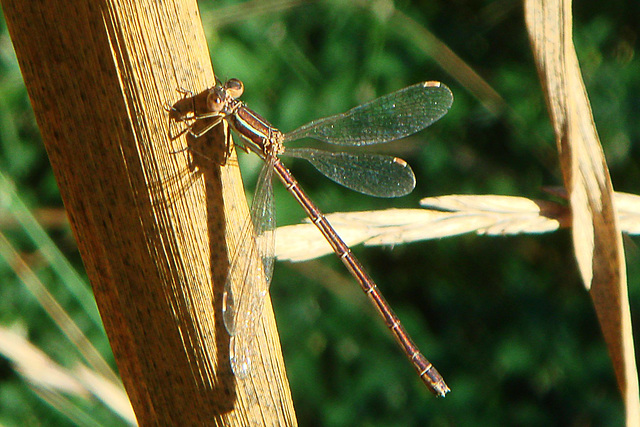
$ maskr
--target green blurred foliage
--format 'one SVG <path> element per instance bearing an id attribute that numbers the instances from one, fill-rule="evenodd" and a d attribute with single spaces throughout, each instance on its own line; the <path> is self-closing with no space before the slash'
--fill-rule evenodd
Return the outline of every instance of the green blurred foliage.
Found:
<path id="1" fill-rule="evenodd" d="M 427 357 L 437 366 L 453 391 L 444 400 L 430 396 L 346 271 L 333 256 L 302 264 L 278 263 L 271 290 L 298 419 L 301 425 L 419 426 L 538 425 L 610 426 L 623 424 L 624 410 L 590 298 L 578 278 L 568 230 L 549 235 L 500 238 L 466 236 L 394 247 L 354 249 Z M 412 137 L 375 150 L 400 155 L 412 165 L 417 177 L 417 190 L 402 199 L 377 199 L 359 195 L 328 181 L 303 162 L 288 163 L 304 187 L 325 212 L 417 206 L 422 197 L 452 194 L 501 194 L 547 199 L 540 187 L 562 185 L 554 139 L 527 36 L 521 2 L 497 1 L 451 2 L 445 1 L 325 0 L 278 9 L 276 1 L 250 2 L 250 8 L 237 1 L 200 2 L 217 78 L 240 78 L 245 84 L 245 102 L 285 132 L 316 118 L 337 113 L 378 96 L 423 80 L 440 80 L 452 89 L 455 99 L 451 112 L 432 127 Z M 639 194 L 640 82 L 637 45 L 640 3 L 625 1 L 582 1 L 574 6 L 574 39 L 597 125 L 616 189 Z M 3 22 L 0 26 L 0 167 L 16 181 L 22 196 L 34 207 L 61 206 Z M 424 51 L 425 40 L 407 40 L 393 18 L 394 11 L 407 15 L 451 49 L 504 99 L 507 107 L 493 112 L 486 109 L 479 94 L 467 91 L 466 82 L 453 79 L 442 60 Z M 4 265 L 0 317 L 5 325 L 18 325 L 29 330 L 29 338 L 54 357 L 65 355 L 50 338 L 50 323 Z M 0 422 L 7 425 L 30 424 L 58 425 L 65 422 L 21 385 L 8 365 L 0 365 Z M 626 239 L 632 313 L 638 313 L 640 272 L 637 240 Z M 280 185 L 275 185 L 279 225 L 298 223 L 304 213 Z M 259 158 L 242 157 L 244 181 L 251 187 L 259 172 Z M 53 233 L 81 270 L 79 259 L 67 243 L 68 232 Z"/>

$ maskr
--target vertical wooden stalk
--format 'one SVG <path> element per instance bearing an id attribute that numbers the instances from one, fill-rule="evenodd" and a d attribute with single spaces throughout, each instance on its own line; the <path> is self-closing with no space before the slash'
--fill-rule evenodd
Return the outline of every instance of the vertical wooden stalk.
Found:
<path id="1" fill-rule="evenodd" d="M 221 296 L 228 266 L 227 245 L 232 251 L 248 212 L 236 161 L 232 158 L 223 166 L 215 162 L 192 162 L 182 137 L 171 141 L 169 121 L 164 106 L 179 99 L 178 87 L 199 91 L 213 84 L 214 79 L 196 2 L 117 1 L 74 1 L 27 2 L 3 0 L 3 8 L 31 101 L 123 381 L 141 425 L 159 424 L 176 425 L 292 425 L 295 420 L 270 303 L 266 307 L 258 341 L 260 355 L 248 380 L 235 378 L 229 369 L 229 339 L 221 320 Z M 225 148 L 222 126 L 207 139 L 212 160 Z"/>

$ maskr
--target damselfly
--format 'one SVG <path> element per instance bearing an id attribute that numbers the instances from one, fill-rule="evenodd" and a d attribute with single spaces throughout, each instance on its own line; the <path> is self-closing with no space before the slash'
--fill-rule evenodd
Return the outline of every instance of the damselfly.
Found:
<path id="1" fill-rule="evenodd" d="M 195 120 L 203 125 L 196 128 L 191 126 L 188 131 L 195 137 L 201 136 L 224 120 L 242 137 L 242 150 L 255 152 L 265 163 L 259 179 L 251 209 L 250 222 L 243 232 L 244 241 L 232 256 L 224 295 L 223 316 L 226 328 L 231 337 L 231 364 L 235 374 L 241 376 L 246 375 L 251 363 L 251 340 L 255 335 L 273 270 L 275 221 L 273 214 L 273 198 L 271 178 L 274 172 L 300 204 L 367 295 L 426 385 L 435 394 L 442 397 L 450 390 L 436 369 L 421 353 L 373 281 L 353 254 L 316 206 L 302 190 L 295 179 L 279 158 L 280 154 L 306 159 L 327 177 L 349 188 L 370 195 L 384 197 L 396 197 L 410 193 L 416 184 L 413 172 L 406 162 L 396 157 L 368 153 L 334 152 L 308 148 L 285 148 L 284 143 L 304 138 L 313 138 L 327 143 L 354 147 L 389 142 L 418 132 L 444 116 L 453 102 L 452 92 L 440 82 L 425 82 L 413 85 L 354 108 L 344 113 L 311 122 L 285 135 L 238 100 L 245 89 L 240 80 L 232 79 L 193 96 L 188 96 L 174 104 L 170 111 L 170 118 L 177 121 Z M 232 288 L 233 282 L 242 284 L 237 290 Z"/>

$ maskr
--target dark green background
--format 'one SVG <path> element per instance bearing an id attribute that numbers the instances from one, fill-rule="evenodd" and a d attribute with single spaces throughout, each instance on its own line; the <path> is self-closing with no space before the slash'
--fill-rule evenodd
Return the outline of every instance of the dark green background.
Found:
<path id="1" fill-rule="evenodd" d="M 439 368 L 452 390 L 446 399 L 435 399 L 425 388 L 351 278 L 337 260 L 330 256 L 304 264 L 277 263 L 271 290 L 299 425 L 419 426 L 424 425 L 610 426 L 623 424 L 624 412 L 611 365 L 590 300 L 577 274 L 569 231 L 563 230 L 546 236 L 484 237 L 472 235 L 386 248 L 354 248 L 426 356 Z M 268 11 L 261 14 L 254 8 L 243 9 L 234 1 L 200 2 L 216 74 L 222 80 L 235 77 L 245 81 L 245 102 L 285 132 L 316 118 L 337 113 L 378 96 L 420 81 L 440 80 L 450 87 L 456 97 L 450 113 L 432 127 L 413 137 L 376 150 L 400 155 L 412 165 L 417 177 L 416 191 L 402 199 L 376 199 L 354 193 L 327 180 L 302 161 L 288 163 L 304 187 L 325 212 L 417 207 L 422 197 L 452 194 L 497 194 L 549 199 L 540 187 L 562 185 L 553 135 L 525 29 L 521 2 L 506 1 L 373 1 L 334 0 L 305 3 L 280 11 L 272 1 L 256 2 Z M 616 190 L 639 194 L 640 66 L 636 57 L 640 3 L 633 1 L 581 1 L 574 6 L 574 38 L 586 86 Z M 4 22 L 0 25 L 0 168 L 14 179 L 24 200 L 32 207 L 62 207 L 10 44 Z M 3 325 L 24 324 L 30 340 L 64 364 L 65 346 L 57 341 L 57 331 L 3 263 L 0 314 Z M 493 112 L 449 73 L 447 60 L 424 52 L 425 39 L 411 40 L 388 13 L 390 6 L 410 17 L 450 48 L 504 98 L 507 107 Z M 0 422 L 8 425 L 32 423 L 50 425 L 69 422 L 36 398 L 5 363 L 0 364 Z M 625 238 L 632 313 L 638 313 L 640 299 L 637 239 Z M 305 215 L 279 183 L 275 183 L 279 225 L 298 223 Z M 50 232 L 78 269 L 83 269 L 67 229 Z M 251 189 L 260 167 L 259 158 L 242 157 L 244 181 Z M 91 411 L 104 411 L 104 424 L 118 424 L 118 420 L 96 404 Z M 14 229 L 15 245 L 26 251 L 33 250 Z"/>

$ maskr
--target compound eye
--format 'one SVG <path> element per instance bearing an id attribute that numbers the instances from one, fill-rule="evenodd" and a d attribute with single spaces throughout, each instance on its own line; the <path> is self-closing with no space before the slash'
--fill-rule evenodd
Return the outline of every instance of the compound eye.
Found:
<path id="1" fill-rule="evenodd" d="M 244 90 L 244 86 L 242 82 L 238 79 L 233 78 L 227 81 L 224 86 L 228 94 L 234 99 L 238 98 L 242 95 Z"/>

